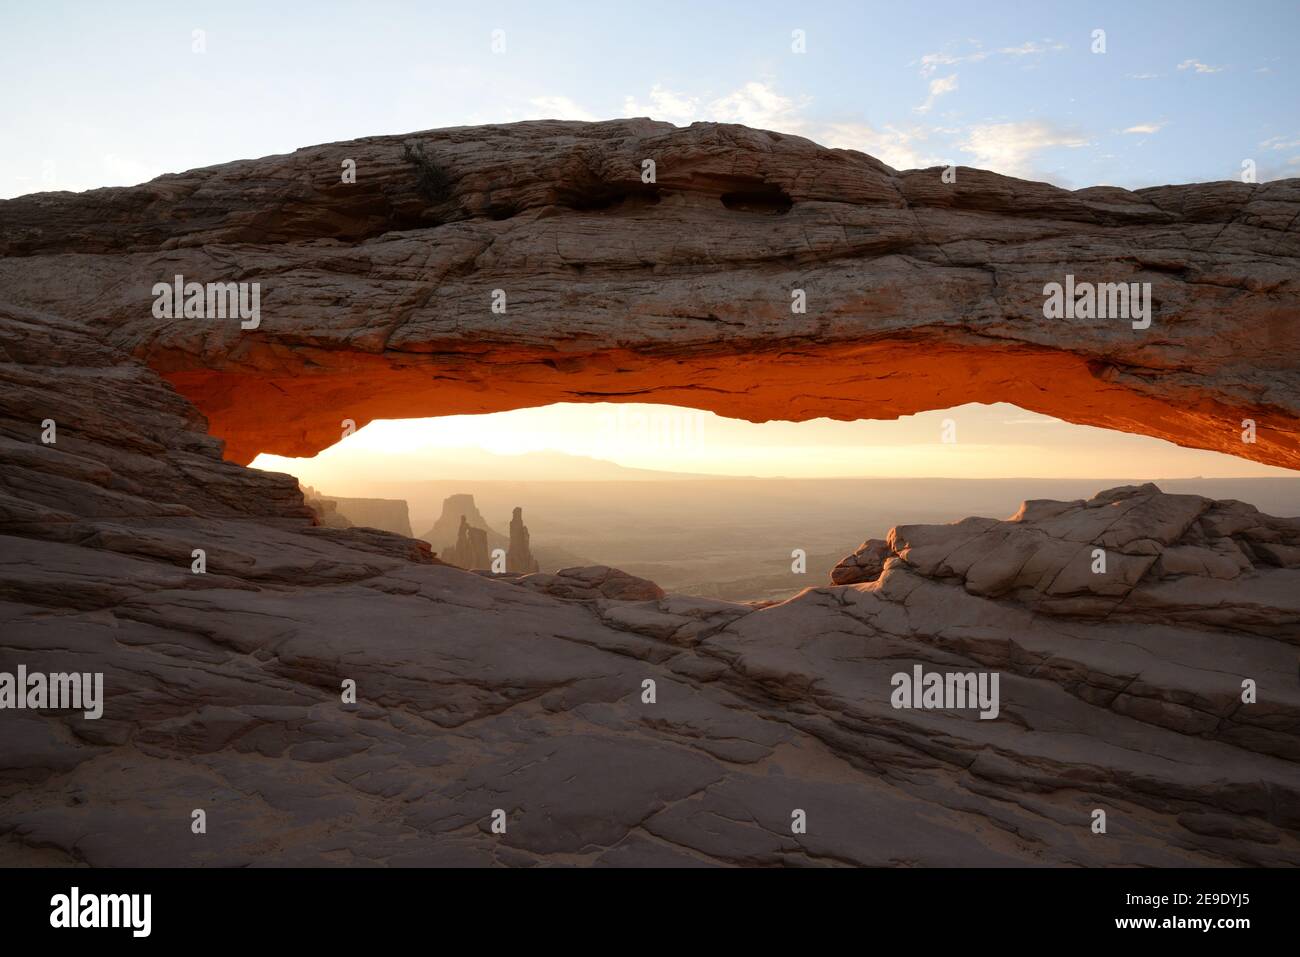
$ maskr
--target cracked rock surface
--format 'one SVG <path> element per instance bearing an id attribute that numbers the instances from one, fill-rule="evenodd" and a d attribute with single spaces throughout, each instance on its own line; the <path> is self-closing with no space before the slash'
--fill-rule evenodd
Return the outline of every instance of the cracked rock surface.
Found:
<path id="1" fill-rule="evenodd" d="M 1300 180 L 1069 190 L 963 167 L 945 184 L 941 169 L 897 171 L 864 154 L 741 126 L 628 119 L 596 123 L 540 121 L 366 138 L 165 176 L 140 186 L 0 200 L 0 284 L 6 302 L 41 315 L 87 320 L 100 338 L 158 370 L 205 415 L 233 461 L 248 462 L 259 452 L 310 456 L 340 439 L 340 421 L 488 412 L 563 401 L 635 401 L 682 405 L 753 421 L 888 418 L 970 402 L 1007 402 L 1068 421 L 1143 434 L 1297 469 L 1300 461 Z M 261 325 L 246 331 L 237 320 L 155 319 L 153 284 L 185 281 L 260 283 Z M 1068 277 L 1087 284 L 1150 283 L 1151 327 L 1135 330 L 1127 319 L 1045 319 L 1044 287 Z M 423 198 L 416 169 L 403 156 L 414 142 L 449 180 L 445 198 Z M 340 182 L 343 159 L 356 161 L 356 183 Z M 1244 419 L 1255 421 L 1257 442 L 1241 441 Z M 656 182 L 641 182 L 645 159 L 655 161 Z M 794 290 L 804 291 L 805 312 L 792 311 Z M 499 290 L 506 312 L 490 308 Z"/>
<path id="2" fill-rule="evenodd" d="M 899 528 L 842 562 L 831 582 L 770 606 L 681 597 L 609 567 L 495 578 L 444 565 L 423 543 L 375 529 L 320 527 L 292 477 L 239 466 L 259 449 L 296 452 L 334 442 L 338 418 L 465 412 L 617 393 L 753 416 L 888 415 L 994 395 L 1054 415 L 1219 447 L 1211 422 L 1259 414 L 1261 443 L 1242 448 L 1234 421 L 1222 447 L 1280 464 L 1294 463 L 1297 182 L 1069 192 L 962 169 L 957 193 L 860 155 L 745 128 L 624 121 L 604 124 L 537 123 L 421 134 L 454 183 L 442 208 L 416 202 L 397 138 L 377 138 L 161 178 L 146 186 L 0 202 L 0 672 L 104 672 L 104 713 L 0 710 L 0 863 L 122 865 L 1300 865 L 1300 523 L 1242 505 L 1130 486 L 1078 502 L 1028 501 L 1016 517 Z M 1045 275 L 1094 262 L 1165 281 L 1159 335 L 1141 340 L 1115 324 L 1050 332 L 1022 317 Z M 264 332 L 150 317 L 148 286 L 171 275 L 265 280 Z M 1000 673 L 1000 715 L 891 707 L 892 675 L 925 671 Z M 494 326 L 468 306 L 506 275 L 519 320 Z M 823 305 L 792 318 L 787 287 L 802 282 Z M 659 190 L 640 190 L 639 158 L 659 156 Z M 356 191 L 336 183 L 342 149 L 359 161 Z M 207 833 L 191 833 L 192 810 L 206 811 Z M 1091 833 L 1096 808 L 1107 811 L 1107 834 Z M 807 833 L 791 833 L 793 811 L 806 813 Z"/>
<path id="3" fill-rule="evenodd" d="M 194 410 L 154 374 L 74 326 L 8 312 L 0 326 L 0 670 L 104 672 L 104 714 L 0 711 L 0 862 L 111 865 L 440 864 L 615 865 L 1300 864 L 1300 698 L 1294 672 L 1300 636 L 1300 521 L 1269 517 L 1244 504 L 1162 493 L 1153 486 L 1113 489 L 1083 503 L 1028 502 L 1012 520 L 900 527 L 853 566 L 860 580 L 811 588 L 780 604 L 764 606 L 665 595 L 653 584 L 605 567 L 496 579 L 444 565 L 415 541 L 372 529 L 317 527 L 292 478 L 229 464 Z M 972 710 L 894 710 L 890 676 L 919 664 L 928 670 L 1001 673 L 1000 717 L 981 721 Z M 38 422 L 52 415 L 61 424 L 56 443 L 40 444 Z M 1090 833 L 1092 809 L 1107 810 L 1108 834 Z M 205 809 L 208 833 L 191 834 L 191 811 Z M 192 548 L 207 550 L 207 573 L 191 572 Z M 1258 703 L 1241 703 L 1242 679 L 1258 683 Z M 1108 555 L 1105 574 L 1090 573 L 1094 547 Z M 359 703 L 342 704 L 340 686 L 355 680 Z M 807 834 L 790 832 L 793 810 L 807 813 Z M 490 832 L 494 810 L 506 811 L 507 833 Z"/>

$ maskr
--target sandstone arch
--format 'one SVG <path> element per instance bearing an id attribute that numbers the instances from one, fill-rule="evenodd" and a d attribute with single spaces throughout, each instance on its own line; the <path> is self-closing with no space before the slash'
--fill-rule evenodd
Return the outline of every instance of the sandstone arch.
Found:
<path id="1" fill-rule="evenodd" d="M 934 170 L 895 171 L 866 155 L 743 127 L 699 123 L 685 129 L 641 119 L 600 123 L 534 122 L 362 139 L 168 176 L 138 187 L 33 196 L 0 203 L 0 280 L 10 305 L 83 321 L 100 339 L 145 361 L 202 411 L 231 461 L 248 462 L 260 451 L 309 456 L 339 439 L 341 421 L 493 411 L 560 401 L 649 401 L 695 407 L 745 419 L 884 418 L 973 401 L 1004 401 L 1074 422 L 1145 434 L 1292 468 L 1300 463 L 1300 180 L 1253 185 L 1222 182 L 1131 191 L 1101 186 L 1072 192 L 962 167 L 950 185 Z M 1088 282 L 1151 282 L 1155 319 L 1146 332 L 1114 320 L 1055 322 L 1042 319 L 1042 287 L 1071 273 Z M 196 281 L 259 281 L 263 290 L 261 327 L 246 332 L 234 321 L 153 319 L 148 288 L 177 274 Z M 413 138 L 450 175 L 451 192 L 438 203 L 421 197 L 403 145 Z M 807 314 L 790 313 L 793 288 L 807 290 Z M 1241 420 L 1258 422 L 1257 444 L 1241 442 Z M 507 293 L 506 316 L 488 309 L 494 288 Z M 356 184 L 339 181 L 342 160 L 356 160 Z M 642 158 L 655 159 L 657 183 L 641 182 Z"/>
<path id="2" fill-rule="evenodd" d="M 259 450 L 307 453 L 337 440 L 339 418 L 477 411 L 570 398 L 656 399 L 750 417 L 879 416 L 982 398 L 1296 466 L 1297 181 L 1069 192 L 963 169 L 952 191 L 931 171 L 893 172 L 867 157 L 737 127 L 674 128 L 641 120 L 599 124 L 536 123 L 420 134 L 454 187 L 444 201 L 422 200 L 399 138 L 362 140 L 167 177 L 139 187 L 0 202 L 0 669 L 107 672 L 103 723 L 59 713 L 8 712 L 3 736 L 0 861 L 121 865 L 337 864 L 341 846 L 365 863 L 501 863 L 499 842 L 472 827 L 489 788 L 511 809 L 512 863 L 800 863 L 778 827 L 722 828 L 764 806 L 821 808 L 807 863 L 1290 865 L 1300 863 L 1295 666 L 1300 523 L 1240 504 L 1124 487 L 1073 503 L 1029 502 L 1013 520 L 902 527 L 842 562 L 838 580 L 771 607 L 675 596 L 605 567 L 495 581 L 438 562 L 423 543 L 382 531 L 317 525 L 293 477 L 239 466 Z M 1051 328 L 1029 317 L 1042 286 L 1069 268 L 1159 284 L 1157 323 L 1140 339 L 1121 326 Z M 1005 670 L 1004 722 L 892 710 L 887 689 L 901 656 L 933 666 Z M 153 319 L 149 287 L 179 272 L 194 280 L 265 282 L 263 324 Z M 217 795 L 228 809 L 219 843 L 185 841 L 190 810 Z M 1078 809 L 1121 804 L 1129 825 L 1098 843 Z M 1113 580 L 1076 575 L 1094 542 L 1112 551 Z M 508 323 L 486 310 L 491 288 L 511 289 Z M 1235 419 L 1258 419 L 1260 444 L 1241 446 Z M 660 689 L 653 716 L 635 702 L 648 675 Z M 810 290 L 808 315 L 789 314 L 788 286 Z M 658 183 L 635 176 L 645 153 L 657 157 Z M 339 706 L 342 680 L 360 690 L 357 709 Z M 1244 707 L 1242 675 L 1269 691 Z M 355 188 L 338 183 L 338 166 L 357 160 Z"/>

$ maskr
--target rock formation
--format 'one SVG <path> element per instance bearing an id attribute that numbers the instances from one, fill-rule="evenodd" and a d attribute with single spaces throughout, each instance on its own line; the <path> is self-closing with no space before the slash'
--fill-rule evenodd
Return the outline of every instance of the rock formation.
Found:
<path id="1" fill-rule="evenodd" d="M 528 530 L 522 521 L 522 509 L 515 507 L 509 529 L 509 538 L 491 528 L 477 507 L 472 494 L 458 493 L 445 498 L 439 519 L 422 538 L 451 563 L 467 569 L 489 569 L 491 551 L 499 548 L 506 551 L 506 571 L 515 574 L 531 574 L 539 571 L 539 564 L 531 549 Z M 453 526 L 453 515 L 458 523 Z"/>
<path id="2" fill-rule="evenodd" d="M 1297 464 L 1297 181 L 1070 192 L 963 169 L 954 188 L 929 171 L 896 172 L 863 155 L 740 127 L 537 123 L 421 134 L 427 153 L 451 172 L 450 197 L 432 207 L 418 197 L 398 138 L 377 138 L 165 177 L 144 186 L 0 202 L 0 672 L 102 672 L 103 718 L 70 711 L 0 709 L 0 864 L 197 865 L 313 864 L 1300 865 L 1300 720 L 1297 525 L 1237 504 L 1126 487 L 1081 503 L 1029 502 L 1013 520 L 903 527 L 861 552 L 827 584 L 770 607 L 674 596 L 605 567 L 495 579 L 438 562 L 427 544 L 377 529 L 321 526 L 293 477 L 238 466 L 260 450 L 304 454 L 337 440 L 339 420 L 484 411 L 563 400 L 671 401 L 746 417 L 881 416 L 996 398 L 1079 422 L 1133 430 L 1288 466 Z M 1045 323 L 1033 317 L 1043 284 L 1066 272 L 1154 283 L 1154 336 L 1116 324 Z M 152 317 L 149 288 L 173 275 L 265 282 L 262 325 Z M 893 707 L 892 679 L 913 669 L 1001 674 L 1000 713 Z M 490 289 L 508 289 L 511 322 L 487 311 Z M 189 830 L 194 807 L 221 823 L 199 838 Z M 357 158 L 356 186 L 338 183 L 339 155 Z M 658 158 L 658 186 L 639 185 L 643 156 Z M 807 290 L 808 313 L 789 313 L 791 288 Z M 492 809 L 508 809 L 508 833 L 490 833 Z M 790 833 L 791 808 L 808 812 L 807 834 Z M 1245 417 L 1258 420 L 1258 443 L 1238 441 Z M 1106 835 L 1090 830 L 1095 808 L 1107 811 Z"/>
<path id="3" fill-rule="evenodd" d="M 488 548 L 507 548 L 509 540 L 490 526 L 479 510 L 472 494 L 458 493 L 445 497 L 438 520 L 421 538 L 430 543 L 435 550 L 442 552 L 457 545 L 461 532 L 462 523 L 467 522 L 469 526 L 485 531 Z"/>
<path id="4" fill-rule="evenodd" d="M 339 440 L 340 421 L 486 412 L 564 401 L 659 401 L 746 419 L 886 418 L 970 402 L 1003 401 L 1070 421 L 1137 433 L 1293 468 L 1300 466 L 1300 180 L 1069 191 L 963 167 L 945 184 L 938 169 L 897 172 L 869 156 L 771 132 L 701 122 L 684 129 L 642 119 L 592 123 L 543 121 L 368 138 L 166 176 L 141 186 L 0 200 L 0 288 L 12 319 L 75 322 L 106 348 L 126 353 L 160 373 L 204 415 L 232 461 L 247 462 L 260 451 L 309 456 Z M 151 287 L 179 275 L 196 282 L 261 282 L 261 320 L 254 330 L 234 320 L 154 318 Z M 1089 283 L 1151 283 L 1151 328 L 1116 319 L 1044 319 L 1044 287 L 1069 277 Z M 439 203 L 423 198 L 405 145 L 412 141 L 447 174 L 451 189 Z M 357 182 L 340 183 L 340 156 L 356 160 Z M 656 160 L 657 183 L 640 182 L 645 158 Z M 492 310 L 494 289 L 505 293 L 506 318 Z M 1254 421 L 1256 442 L 1243 442 L 1244 420 Z M 801 289 L 806 311 L 791 311 Z"/>
<path id="5" fill-rule="evenodd" d="M 343 498 L 325 495 L 307 485 L 303 489 L 305 503 L 315 511 L 322 524 L 338 527 L 349 527 L 360 526 L 378 529 L 409 538 L 412 534 L 407 501 L 399 499 L 357 498 Z"/>
<path id="6" fill-rule="evenodd" d="M 885 559 L 892 555 L 888 543 L 873 539 L 868 539 L 852 554 L 841 560 L 831 571 L 831 582 L 836 585 L 855 584 L 865 582 L 872 582 L 878 579 L 883 569 Z"/>
<path id="7" fill-rule="evenodd" d="M 612 599 L 622 601 L 656 601 L 666 597 L 663 589 L 653 582 L 607 566 L 589 566 L 563 569 L 554 574 L 535 574 L 519 578 L 517 584 L 560 598 L 583 600 Z"/>
<path id="8" fill-rule="evenodd" d="M 1028 503 L 1016 518 L 897 529 L 874 581 L 812 588 L 770 607 L 670 596 L 608 568 L 492 580 L 313 526 L 141 510 L 132 518 L 7 519 L 0 584 L 6 598 L 0 667 L 106 672 L 105 717 L 95 722 L 70 714 L 4 711 L 0 804 L 0 861 L 108 864 L 753 864 L 1300 865 L 1300 692 L 1295 683 L 1298 520 L 1271 519 L 1237 503 L 1164 495 L 1151 486 L 1106 491 L 1087 503 Z M 1000 716 L 986 722 L 969 711 L 893 709 L 890 676 L 916 667 L 1001 673 Z M 62 478 L 64 499 L 85 511 L 101 487 L 73 450 L 54 456 L 28 443 L 27 466 Z M 1073 564 L 1060 556 L 1097 544 L 1116 556 L 1106 584 L 1062 584 Z M 208 577 L 189 574 L 183 548 L 219 536 L 228 543 Z M 1250 610 L 1239 628 L 1210 589 L 1230 581 Z M 222 827 L 195 841 L 187 828 L 192 806 L 221 814 Z M 788 829 L 791 807 L 804 808 L 817 826 L 796 837 Z M 492 808 L 510 808 L 508 835 L 492 835 L 487 822 Z M 339 704 L 341 679 L 357 681 L 358 705 Z M 1090 832 L 1094 808 L 1108 811 L 1108 835 Z M 1245 678 L 1258 684 L 1258 702 L 1241 702 Z M 1235 574 L 1215 557 L 1240 553 Z M 24 444 L 5 442 L 11 462 Z"/>
<path id="9" fill-rule="evenodd" d="M 953 580 L 969 594 L 1010 599 L 1035 611 L 1084 619 L 1117 619 L 1167 623 L 1185 620 L 1295 640 L 1300 632 L 1300 519 L 1271 517 L 1240 501 L 1216 502 L 1194 495 L 1168 495 L 1150 485 L 1112 489 L 1084 502 L 1029 501 L 1010 521 L 974 518 L 950 525 L 901 526 L 893 529 L 887 542 L 869 540 L 831 572 L 837 585 L 877 581 L 894 560 L 923 574 Z"/>
<path id="10" fill-rule="evenodd" d="M 528 574 L 539 572 L 539 566 L 530 549 L 530 537 L 527 527 L 523 524 L 521 508 L 515 506 L 509 528 L 509 546 L 506 558 L 506 570 L 513 573 Z"/>
<path id="11" fill-rule="evenodd" d="M 334 528 L 350 528 L 354 525 L 349 519 L 338 511 L 338 500 L 324 497 L 315 488 L 300 483 L 305 505 L 313 512 L 317 521 L 321 525 Z"/>
<path id="12" fill-rule="evenodd" d="M 462 515 L 455 544 L 442 552 L 444 559 L 449 563 L 468 570 L 490 568 L 491 560 L 487 534 L 483 529 L 474 527 L 469 524 L 466 516 Z"/>

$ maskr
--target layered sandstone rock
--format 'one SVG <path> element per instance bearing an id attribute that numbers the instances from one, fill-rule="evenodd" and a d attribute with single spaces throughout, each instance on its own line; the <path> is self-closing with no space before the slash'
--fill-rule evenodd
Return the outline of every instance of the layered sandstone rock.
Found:
<path id="1" fill-rule="evenodd" d="M 1300 634 L 1300 519 L 1271 517 L 1240 501 L 1215 502 L 1196 495 L 1168 495 L 1151 484 L 1107 490 L 1084 502 L 1029 501 L 1007 522 L 976 518 L 949 525 L 899 526 L 886 541 L 869 540 L 832 570 L 833 584 L 876 583 L 895 560 L 927 576 L 955 580 L 968 594 L 1011 599 L 1038 612 L 1082 618 L 1213 623 L 1293 640 Z"/>
<path id="2" fill-rule="evenodd" d="M 877 581 L 883 569 L 885 560 L 893 554 L 888 543 L 875 539 L 868 539 L 851 554 L 840 561 L 831 571 L 831 582 L 836 585 L 853 584 Z"/>
<path id="3" fill-rule="evenodd" d="M 1295 183 L 1066 192 L 962 169 L 956 191 L 924 172 L 898 174 L 865 157 L 738 127 L 538 123 L 422 135 L 453 176 L 452 195 L 436 209 L 418 200 L 396 139 L 381 138 L 164 178 L 138 188 L 0 202 L 0 671 L 103 672 L 105 713 L 0 710 L 0 862 L 206 865 L 303 864 L 1300 865 L 1300 784 L 1296 524 L 1235 504 L 1128 487 L 1075 503 L 1029 502 L 1016 518 L 901 528 L 854 559 L 848 576 L 769 607 L 680 597 L 606 567 L 495 579 L 438 562 L 427 543 L 373 529 L 321 526 L 292 477 L 243 468 L 222 455 L 221 434 L 234 457 L 317 448 L 338 437 L 338 419 L 480 410 L 570 398 L 652 398 L 754 416 L 883 415 L 995 396 L 1078 421 L 1129 428 L 1285 464 L 1295 456 Z M 1068 265 L 1165 282 L 1153 337 L 1110 326 L 1047 326 L 1026 318 L 1035 285 Z M 263 327 L 151 318 L 148 288 L 167 273 L 264 278 Z M 914 669 L 1001 674 L 1000 715 L 892 707 L 891 677 Z M 1223 438 L 1220 425 L 1249 413 L 1260 421 L 1256 447 Z M 474 311 L 493 287 L 510 289 L 511 322 Z M 334 180 L 342 150 L 359 159 L 355 191 Z M 638 187 L 641 155 L 659 157 L 657 190 Z M 790 284 L 810 290 L 807 316 L 788 313 Z M 190 832 L 192 809 L 208 811 L 208 834 Z M 505 836 L 489 829 L 495 808 L 510 816 Z M 794 808 L 807 812 L 807 834 L 790 832 Z M 1091 832 L 1096 808 L 1107 811 L 1107 834 Z"/>
<path id="4" fill-rule="evenodd" d="M 532 574 L 518 578 L 519 584 L 555 597 L 582 600 L 596 600 L 604 598 L 622 601 L 658 600 L 665 597 L 664 591 L 653 582 L 607 566 L 586 566 L 562 569 L 554 574 Z"/>
<path id="5" fill-rule="evenodd" d="M 859 152 L 823 148 L 802 138 L 726 125 L 621 120 L 602 123 L 543 121 L 368 138 L 167 176 L 138 187 L 0 201 L 0 285 L 11 308 L 86 322 L 98 340 L 148 363 L 197 406 L 233 461 L 247 462 L 260 451 L 309 456 L 338 440 L 342 421 L 483 412 L 561 401 L 646 401 L 690 406 L 744 419 L 885 418 L 969 402 L 1005 401 L 1066 420 L 1148 435 L 1289 467 L 1300 467 L 1300 181 L 1206 183 L 1128 191 L 1107 186 L 1071 191 L 962 167 L 948 184 L 937 169 L 898 172 Z M 233 320 L 154 318 L 151 286 L 178 276 L 196 282 L 261 282 L 261 322 L 255 330 Z M 1044 319 L 1044 287 L 1070 276 L 1087 283 L 1150 283 L 1154 316 L 1145 331 L 1122 319 Z M 420 195 L 419 172 L 406 157 L 409 141 L 446 172 L 451 189 L 436 203 Z M 356 160 L 356 183 L 340 182 L 342 160 Z M 655 160 L 656 183 L 640 180 L 645 158 Z M 792 312 L 795 289 L 806 296 L 806 312 Z M 1256 442 L 1243 442 L 1244 420 L 1254 421 Z"/>
<path id="6" fill-rule="evenodd" d="M 314 514 L 319 524 L 329 527 L 338 528 L 349 528 L 354 527 L 352 521 L 338 511 L 338 500 L 322 496 L 317 490 L 310 486 L 300 484 L 304 499 L 304 503 Z"/>
<path id="7" fill-rule="evenodd" d="M 374 552 L 363 570 L 341 560 L 362 553 L 347 538 L 320 540 L 309 524 L 275 530 L 262 522 L 142 515 L 122 534 L 119 519 L 82 518 L 79 544 L 9 531 L 0 568 L 5 624 L 0 666 L 105 671 L 105 717 L 6 711 L 0 798 L 0 860 L 117 864 L 392 863 L 801 864 L 1300 864 L 1300 694 L 1294 685 L 1296 564 L 1285 551 L 1298 526 L 1234 504 L 1168 496 L 1149 487 L 1113 490 L 1085 503 L 1031 503 L 1014 519 L 895 529 L 897 547 L 873 583 L 813 588 L 772 607 L 669 596 L 607 568 L 496 580 Z M 1217 566 L 1167 563 L 1200 530 L 1283 559 L 1251 561 L 1236 578 L 1278 580 L 1290 589 L 1256 589 L 1256 619 L 1271 618 L 1275 631 L 1232 627 L 1215 607 L 1189 602 L 1162 621 L 1123 601 L 1104 617 L 1040 603 L 1058 592 L 1042 575 L 992 594 L 971 585 L 973 568 L 1006 566 L 1003 545 L 1031 527 L 1043 562 L 1062 544 L 1131 546 L 1138 521 L 1165 549 L 1127 589 L 1201 590 Z M 890 705 L 891 675 L 914 668 L 1001 673 L 1000 717 L 985 722 L 969 711 L 896 710 Z M 235 536 L 249 563 L 225 554 L 219 573 L 195 577 L 162 544 L 179 533 L 188 543 Z M 188 830 L 193 806 L 221 823 L 199 841 Z M 510 808 L 508 835 L 491 834 L 490 813 Z M 793 807 L 809 814 L 807 835 L 789 833 Z M 1091 833 L 1093 809 L 1107 810 L 1108 834 Z M 339 701 L 344 679 L 357 682 L 358 705 Z M 1258 684 L 1258 702 L 1242 703 L 1242 680 Z"/>

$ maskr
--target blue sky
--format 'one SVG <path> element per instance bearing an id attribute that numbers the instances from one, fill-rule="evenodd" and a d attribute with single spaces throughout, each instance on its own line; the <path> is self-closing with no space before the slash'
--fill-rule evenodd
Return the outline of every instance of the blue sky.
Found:
<path id="1" fill-rule="evenodd" d="M 1105 183 L 1130 187 L 1240 177 L 1242 160 L 1254 159 L 1260 180 L 1300 174 L 1300 90 L 1295 53 L 1300 37 L 1300 2 L 951 3 L 783 2 L 550 2 L 542 3 L 11 3 L 0 14 L 0 124 L 9 147 L 0 177 L 0 195 L 136 183 L 167 172 L 365 135 L 541 117 L 584 118 L 649 115 L 679 123 L 715 118 L 797 133 L 830 145 L 863 149 L 900 168 L 953 161 L 1076 187 Z M 1095 29 L 1106 30 L 1106 53 L 1090 52 Z M 791 52 L 793 30 L 805 31 L 806 54 Z M 504 30 L 505 52 L 492 52 L 491 33 Z M 203 30 L 206 52 L 193 52 L 194 30 Z"/>

